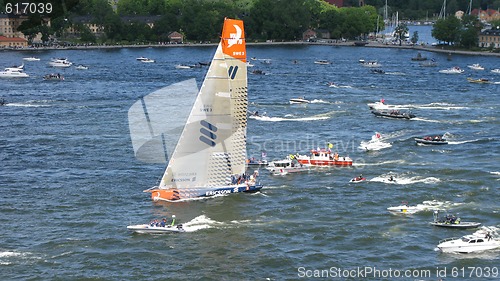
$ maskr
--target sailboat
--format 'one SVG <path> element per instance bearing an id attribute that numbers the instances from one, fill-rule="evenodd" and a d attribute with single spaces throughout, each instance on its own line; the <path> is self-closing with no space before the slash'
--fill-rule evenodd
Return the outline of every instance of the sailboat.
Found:
<path id="1" fill-rule="evenodd" d="M 248 101 L 247 86 L 246 47 L 244 33 L 243 21 L 225 18 L 224 22 L 221 39 L 211 63 L 202 86 L 199 91 L 184 128 L 159 185 L 143 191 L 151 193 L 152 201 L 179 201 L 211 196 L 242 192 L 257 192 L 263 187 L 257 180 L 258 172 L 256 171 L 251 175 L 245 174 L 246 148 L 247 114 Z"/>

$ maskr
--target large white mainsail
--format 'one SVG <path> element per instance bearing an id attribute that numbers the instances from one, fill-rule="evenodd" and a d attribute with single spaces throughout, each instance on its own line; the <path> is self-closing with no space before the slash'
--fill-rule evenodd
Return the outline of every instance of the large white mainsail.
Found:
<path id="1" fill-rule="evenodd" d="M 241 20 L 225 19 L 221 40 L 215 54 L 204 81 L 170 161 L 159 185 L 145 191 L 151 192 L 153 200 L 165 200 L 169 201 L 237 192 L 258 190 L 263 187 L 255 184 L 256 173 L 251 177 L 245 174 L 247 111 L 248 100 L 247 95 L 247 83 L 246 52 L 243 23 Z"/>

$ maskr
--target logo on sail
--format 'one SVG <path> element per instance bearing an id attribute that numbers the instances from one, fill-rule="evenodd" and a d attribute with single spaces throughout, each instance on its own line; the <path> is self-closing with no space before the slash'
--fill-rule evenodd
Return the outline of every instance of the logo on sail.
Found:
<path id="1" fill-rule="evenodd" d="M 243 40 L 241 39 L 242 35 L 242 30 L 238 25 L 234 24 L 233 26 L 235 27 L 236 31 L 236 33 L 230 33 L 230 39 L 227 40 L 228 44 L 228 48 L 230 48 L 234 45 L 237 44 L 239 45 L 243 43 Z"/>
<path id="2" fill-rule="evenodd" d="M 230 66 L 228 70 L 229 77 L 233 80 L 235 77 L 238 70 L 238 66 Z"/>
<path id="3" fill-rule="evenodd" d="M 199 123 L 204 127 L 200 128 L 200 133 L 202 134 L 199 138 L 202 142 L 212 147 L 216 145 L 215 140 L 217 136 L 218 135 L 214 134 L 217 130 L 217 127 L 210 123 L 204 120 L 203 120 Z"/>

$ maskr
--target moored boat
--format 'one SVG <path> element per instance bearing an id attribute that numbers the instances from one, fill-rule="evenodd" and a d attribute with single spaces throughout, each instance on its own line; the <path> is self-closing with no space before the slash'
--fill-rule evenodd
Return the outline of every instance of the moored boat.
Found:
<path id="1" fill-rule="evenodd" d="M 372 110 L 371 112 L 376 116 L 393 118 L 398 119 L 409 119 L 417 117 L 412 113 L 408 111 L 409 112 L 402 112 L 399 110 L 389 110 L 391 111 L 383 110 Z"/>
<path id="2" fill-rule="evenodd" d="M 321 166 L 352 166 L 353 161 L 350 157 L 346 156 L 339 156 L 338 152 L 332 153 L 331 149 L 314 149 L 310 151 L 310 155 L 304 155 L 296 154 L 296 158 L 298 162 L 304 165 Z"/>

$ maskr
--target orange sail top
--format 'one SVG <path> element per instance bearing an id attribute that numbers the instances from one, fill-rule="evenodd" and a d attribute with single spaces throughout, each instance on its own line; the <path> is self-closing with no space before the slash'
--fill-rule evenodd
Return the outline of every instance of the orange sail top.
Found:
<path id="1" fill-rule="evenodd" d="M 244 29 L 242 20 L 227 19 L 227 17 L 224 22 L 222 33 L 222 43 L 223 53 L 230 56 L 240 60 L 246 63 L 246 49 Z"/>

